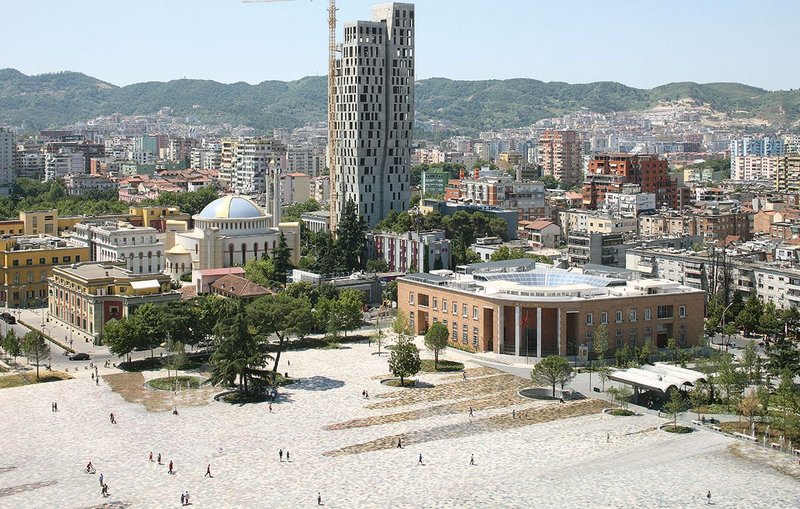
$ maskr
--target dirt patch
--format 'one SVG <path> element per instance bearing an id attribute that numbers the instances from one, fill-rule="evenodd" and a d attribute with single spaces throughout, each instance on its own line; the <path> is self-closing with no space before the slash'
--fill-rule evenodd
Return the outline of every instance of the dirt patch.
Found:
<path id="1" fill-rule="evenodd" d="M 141 404 L 147 410 L 153 412 L 160 412 L 172 410 L 174 406 L 182 407 L 191 406 L 203 406 L 213 400 L 213 395 L 219 390 L 210 386 L 203 386 L 198 389 L 180 391 L 176 393 L 152 389 L 144 386 L 145 380 L 142 372 L 128 372 L 101 376 L 104 381 L 109 384 L 113 392 L 120 394 L 126 402 Z"/>
<path id="2" fill-rule="evenodd" d="M 555 420 L 594 414 L 609 406 L 608 402 L 592 399 L 560 404 L 549 404 L 545 407 L 528 409 L 517 413 L 515 418 L 509 413 L 483 418 L 471 419 L 462 423 L 432 428 L 404 434 L 384 437 L 371 441 L 325 452 L 324 455 L 333 457 L 396 448 L 400 439 L 404 446 L 445 439 L 456 438 L 507 429 L 512 429 Z"/>
<path id="3" fill-rule="evenodd" d="M 752 444 L 740 442 L 736 442 L 728 445 L 728 452 L 735 457 L 748 462 L 771 468 L 783 474 L 800 480 L 800 466 L 797 462 L 796 456 L 778 452 Z"/>
<path id="4" fill-rule="evenodd" d="M 377 402 L 366 407 L 372 409 L 392 408 L 394 407 L 447 400 L 472 399 L 509 392 L 517 393 L 521 388 L 530 385 L 528 381 L 515 376 L 492 370 L 494 375 L 481 378 L 470 378 L 449 383 L 439 384 L 433 387 L 416 389 L 412 391 L 396 391 L 378 394 L 379 399 L 385 397 L 386 401 Z M 515 400 L 522 402 L 527 400 L 517 396 Z"/>

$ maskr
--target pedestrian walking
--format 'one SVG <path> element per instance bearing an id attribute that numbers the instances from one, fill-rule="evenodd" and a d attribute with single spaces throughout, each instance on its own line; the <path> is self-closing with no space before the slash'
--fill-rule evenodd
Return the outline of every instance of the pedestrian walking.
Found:
<path id="1" fill-rule="evenodd" d="M 470 405 L 469 412 L 469 417 L 474 417 L 474 414 L 473 409 Z"/>
<path id="2" fill-rule="evenodd" d="M 51 412 L 55 412 L 55 402 L 52 402 L 51 405 Z"/>
<path id="3" fill-rule="evenodd" d="M 607 433 L 607 443 L 611 442 L 610 441 L 610 433 Z"/>
<path id="4" fill-rule="evenodd" d="M 99 376 L 95 378 L 96 386 L 99 386 Z"/>
<path id="5" fill-rule="evenodd" d="M 464 381 L 468 380 L 467 379 L 467 377 L 466 372 L 462 372 L 462 376 Z"/>
<path id="6" fill-rule="evenodd" d="M 366 390 L 362 390 L 362 397 L 365 398 L 366 396 Z"/>
<path id="7" fill-rule="evenodd" d="M 91 379 L 93 380 L 95 379 L 95 375 L 93 371 L 91 374 Z"/>
<path id="8" fill-rule="evenodd" d="M 108 485 L 106 484 L 102 484 L 101 489 L 101 493 L 103 497 L 107 497 L 109 496 L 108 489 Z"/>
<path id="9" fill-rule="evenodd" d="M 160 466 L 162 463 L 162 458 L 161 453 L 158 453 L 157 460 L 157 462 Z"/>
<path id="10" fill-rule="evenodd" d="M 711 504 L 711 500 L 712 496 L 710 490 L 709 490 L 706 496 L 707 498 L 707 505 L 709 505 Z"/>
<path id="11" fill-rule="evenodd" d="M 101 486 L 102 487 L 104 479 L 104 476 L 102 472 L 99 477 L 99 482 Z"/>
<path id="12" fill-rule="evenodd" d="M 153 454 L 151 450 L 149 453 L 148 460 L 149 462 L 153 462 Z"/>
<path id="13" fill-rule="evenodd" d="M 281 448 L 279 451 L 279 458 L 280 462 L 283 462 L 283 451 Z"/>
<path id="14" fill-rule="evenodd" d="M 181 492 L 180 501 L 181 499 L 181 505 L 184 506 L 186 505 L 185 500 L 185 496 L 183 492 Z"/>
<path id="15" fill-rule="evenodd" d="M 213 477 L 211 473 L 210 464 L 208 464 L 207 467 L 207 469 L 204 477 L 214 478 Z"/>
<path id="16" fill-rule="evenodd" d="M 290 360 L 287 359 L 287 366 L 291 366 Z"/>
<path id="17" fill-rule="evenodd" d="M 187 506 L 190 505 L 190 496 L 188 490 L 186 490 L 185 493 L 185 503 Z"/>
<path id="18" fill-rule="evenodd" d="M 319 491 L 317 499 L 318 505 L 323 505 L 322 502 L 321 495 Z"/>
<path id="19" fill-rule="evenodd" d="M 421 453 L 419 454 L 418 465 L 423 465 L 423 455 Z"/>
<path id="20" fill-rule="evenodd" d="M 290 454 L 288 450 L 286 452 L 286 461 L 289 462 L 290 462 Z"/>
<path id="21" fill-rule="evenodd" d="M 474 456 L 475 455 L 471 454 L 470 463 L 471 466 L 474 466 L 475 465 L 474 460 Z"/>
<path id="22" fill-rule="evenodd" d="M 365 391 L 365 398 L 368 399 L 369 399 L 369 396 L 368 391 Z"/>
<path id="23" fill-rule="evenodd" d="M 115 417 L 113 412 L 111 412 L 110 415 L 110 421 L 112 424 L 116 424 L 116 422 Z"/>
<path id="24" fill-rule="evenodd" d="M 268 406 L 269 412 L 270 413 L 274 412 L 273 411 L 272 407 L 272 403 L 270 402 Z"/>
<path id="25" fill-rule="evenodd" d="M 516 418 L 516 413 L 515 409 L 512 409 L 512 419 Z"/>
<path id="26" fill-rule="evenodd" d="M 171 459 L 168 466 L 168 472 L 169 474 L 173 474 L 173 462 Z"/>
<path id="27" fill-rule="evenodd" d="M 398 448 L 402 448 L 401 438 L 398 438 L 397 447 Z"/>

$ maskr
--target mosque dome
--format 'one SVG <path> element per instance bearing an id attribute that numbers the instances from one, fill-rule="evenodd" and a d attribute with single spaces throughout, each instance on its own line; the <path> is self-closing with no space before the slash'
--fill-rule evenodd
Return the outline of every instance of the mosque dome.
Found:
<path id="1" fill-rule="evenodd" d="M 250 200 L 244 197 L 231 195 L 216 199 L 207 205 L 196 217 L 203 219 L 243 219 L 262 218 L 266 216 L 262 209 Z"/>

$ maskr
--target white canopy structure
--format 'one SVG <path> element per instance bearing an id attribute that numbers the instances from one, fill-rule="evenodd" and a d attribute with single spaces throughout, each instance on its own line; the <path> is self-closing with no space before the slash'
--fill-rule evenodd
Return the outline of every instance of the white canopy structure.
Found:
<path id="1" fill-rule="evenodd" d="M 646 365 L 641 368 L 629 368 L 625 370 L 614 370 L 609 375 L 609 379 L 630 385 L 640 389 L 657 390 L 665 394 L 672 388 L 679 390 L 683 389 L 687 386 L 693 387 L 699 381 L 705 381 L 704 373 L 659 363 L 655 365 Z"/>

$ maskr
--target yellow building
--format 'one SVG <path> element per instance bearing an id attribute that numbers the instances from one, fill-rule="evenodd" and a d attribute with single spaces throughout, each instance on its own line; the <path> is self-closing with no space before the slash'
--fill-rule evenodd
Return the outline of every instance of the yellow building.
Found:
<path id="1" fill-rule="evenodd" d="M 29 211 L 20 212 L 19 218 L 24 224 L 24 231 L 26 235 L 36 235 L 40 234 L 53 235 L 57 235 L 58 231 L 58 209 L 51 210 Z"/>
<path id="2" fill-rule="evenodd" d="M 179 207 L 136 206 L 129 208 L 128 221 L 136 226 L 151 227 L 155 228 L 161 232 L 165 231 L 167 221 L 174 222 L 178 221 L 186 223 L 188 228 L 188 224 L 191 218 L 189 214 L 181 212 Z"/>
<path id="3" fill-rule="evenodd" d="M 6 307 L 27 307 L 43 305 L 47 302 L 47 281 L 53 266 L 89 260 L 89 249 L 49 235 L 39 235 L 37 236 L 20 236 L 0 239 L 0 256 L 2 256 L 2 287 L 0 287 L 0 299 Z"/>
<path id="4" fill-rule="evenodd" d="M 163 304 L 179 300 L 180 293 L 171 289 L 169 276 L 161 274 L 137 274 L 124 268 L 124 264 L 107 262 L 84 262 L 54 268 L 49 283 L 48 294 L 49 298 L 48 313 L 51 318 L 68 324 L 93 337 L 95 343 L 99 344 L 103 327 L 109 320 L 127 317 L 139 306 L 146 303 Z"/>

